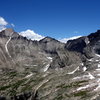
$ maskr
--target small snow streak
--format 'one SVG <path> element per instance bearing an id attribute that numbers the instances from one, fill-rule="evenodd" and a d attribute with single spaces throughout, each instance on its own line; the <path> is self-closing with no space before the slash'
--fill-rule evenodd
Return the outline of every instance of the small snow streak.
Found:
<path id="1" fill-rule="evenodd" d="M 79 91 L 80 91 L 80 90 L 88 88 L 90 85 L 85 85 L 87 86 L 80 87 L 76 90 Z"/>
<path id="2" fill-rule="evenodd" d="M 100 57 L 100 55 L 98 54 L 94 54 L 98 57 Z"/>
<path id="3" fill-rule="evenodd" d="M 91 79 L 95 79 L 95 78 L 92 74 L 88 73 L 88 75 L 84 75 L 79 77 L 78 76 L 73 78 L 73 80 L 80 79 L 84 79 L 88 78 Z"/>
<path id="4" fill-rule="evenodd" d="M 87 60 L 92 62 L 93 60 L 93 58 L 89 59 L 87 59 Z"/>
<path id="5" fill-rule="evenodd" d="M 43 68 L 43 72 L 46 72 L 49 68 L 51 61 L 52 63 L 52 58 L 51 57 L 47 57 L 48 61 L 49 59 L 49 64 L 48 64 Z M 44 62 L 43 64 L 45 64 Z"/>
<path id="6" fill-rule="evenodd" d="M 5 46 L 6 51 L 11 59 L 11 55 L 9 54 L 8 47 L 7 48 L 9 41 L 10 43 L 11 38 L 11 36 L 6 43 Z"/>
<path id="7" fill-rule="evenodd" d="M 11 40 L 12 37 L 10 36 L 8 40 L 5 45 L 5 49 L 8 55 L 12 60 L 13 63 L 15 63 L 10 54 L 8 49 L 8 45 Z M 13 33 L 14 32 L 10 33 L 13 34 Z"/>
<path id="8" fill-rule="evenodd" d="M 88 40 L 87 43 L 88 44 L 91 42 Z"/>
<path id="9" fill-rule="evenodd" d="M 98 67 L 100 67 L 100 64 L 98 64 Z"/>
<path id="10" fill-rule="evenodd" d="M 48 70 L 50 65 L 48 63 L 48 66 L 47 64 L 43 70 L 45 72 Z"/>
<path id="11" fill-rule="evenodd" d="M 83 77 L 74 77 L 73 80 L 80 79 Z"/>
<path id="12" fill-rule="evenodd" d="M 96 69 L 96 71 L 100 71 L 100 69 Z"/>
<path id="13" fill-rule="evenodd" d="M 90 79 L 94 79 L 95 77 L 90 73 L 87 74 L 89 75 Z"/>
<path id="14" fill-rule="evenodd" d="M 96 91 L 100 88 L 100 79 L 97 80 L 98 86 L 93 90 Z"/>
<path id="15" fill-rule="evenodd" d="M 28 78 L 32 76 L 34 74 L 32 73 L 31 73 L 24 78 Z"/>
<path id="16" fill-rule="evenodd" d="M 82 66 L 85 64 L 81 63 Z"/>
<path id="17" fill-rule="evenodd" d="M 83 69 L 84 72 L 88 69 L 84 66 Z"/>
<path id="18" fill-rule="evenodd" d="M 79 71 L 79 65 L 74 71 L 67 73 L 70 74 L 74 74 L 78 69 Z"/>
<path id="19" fill-rule="evenodd" d="M 87 89 L 87 88 L 95 86 L 95 83 L 91 84 L 89 84 L 85 86 L 81 87 L 80 87 L 76 90 L 79 91 L 83 89 Z"/>
<path id="20" fill-rule="evenodd" d="M 47 57 L 48 60 L 49 58 L 50 62 L 52 62 L 52 58 L 51 57 Z"/>
<path id="21" fill-rule="evenodd" d="M 100 74 L 97 74 L 97 76 L 100 76 Z"/>

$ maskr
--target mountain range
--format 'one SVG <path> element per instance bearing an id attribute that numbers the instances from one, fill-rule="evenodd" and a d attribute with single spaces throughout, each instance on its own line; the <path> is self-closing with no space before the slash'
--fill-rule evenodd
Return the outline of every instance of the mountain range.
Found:
<path id="1" fill-rule="evenodd" d="M 100 100 L 100 30 L 94 33 L 91 33 L 87 36 L 83 36 L 76 39 L 70 40 L 66 42 L 68 43 L 62 43 L 59 41 L 55 39 L 50 37 L 46 37 L 42 39 L 39 41 L 34 41 L 20 35 L 12 29 L 8 28 L 0 32 L 0 100 Z"/>

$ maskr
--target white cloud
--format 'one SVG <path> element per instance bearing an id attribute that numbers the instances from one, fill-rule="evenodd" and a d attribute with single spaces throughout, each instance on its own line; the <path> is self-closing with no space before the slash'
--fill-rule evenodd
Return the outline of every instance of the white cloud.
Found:
<path id="1" fill-rule="evenodd" d="M 6 29 L 6 27 L 5 26 L 1 26 L 0 24 L 0 32 Z"/>
<path id="2" fill-rule="evenodd" d="M 5 29 L 6 29 L 6 25 L 9 23 L 6 21 L 5 20 L 3 17 L 0 17 L 0 31 L 1 31 Z"/>
<path id="3" fill-rule="evenodd" d="M 12 27 L 16 27 L 15 26 L 12 22 L 11 25 Z"/>
<path id="4" fill-rule="evenodd" d="M 8 24 L 3 17 L 0 17 L 0 25 L 6 26 Z"/>
<path id="5" fill-rule="evenodd" d="M 77 39 L 78 38 L 82 36 L 73 36 L 75 37 L 65 38 L 58 40 L 62 42 L 65 43 L 69 40 Z"/>
<path id="6" fill-rule="evenodd" d="M 45 37 L 36 33 L 32 30 L 28 29 L 28 30 L 20 32 L 19 34 L 23 36 L 28 38 L 29 39 L 34 40 L 38 40 L 38 41 L 44 38 Z"/>

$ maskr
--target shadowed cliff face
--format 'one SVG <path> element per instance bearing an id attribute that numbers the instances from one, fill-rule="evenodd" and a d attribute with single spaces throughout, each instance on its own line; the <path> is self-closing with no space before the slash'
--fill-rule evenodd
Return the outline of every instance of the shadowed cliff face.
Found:
<path id="1" fill-rule="evenodd" d="M 99 86 L 100 86 L 99 82 L 100 62 L 100 33 L 99 29 L 98 31 L 87 36 L 81 37 L 77 39 L 73 40 L 69 40 L 66 44 L 62 43 L 55 39 L 50 37 L 46 37 L 43 39 L 39 41 L 35 41 L 29 40 L 27 38 L 20 35 L 12 29 L 7 29 L 1 32 L 0 33 L 0 100 L 85 100 L 95 100 L 92 98 L 99 98 L 99 90 L 100 92 Z"/>
<path id="2" fill-rule="evenodd" d="M 100 47 L 100 30 L 96 31 L 98 32 L 92 33 L 90 35 L 82 37 L 79 38 L 74 40 L 70 40 L 66 43 L 65 48 L 69 50 L 69 51 L 73 51 L 78 52 L 84 55 L 88 58 L 89 58 L 93 57 L 95 53 L 98 53 L 99 55 L 100 51 L 99 53 Z"/>

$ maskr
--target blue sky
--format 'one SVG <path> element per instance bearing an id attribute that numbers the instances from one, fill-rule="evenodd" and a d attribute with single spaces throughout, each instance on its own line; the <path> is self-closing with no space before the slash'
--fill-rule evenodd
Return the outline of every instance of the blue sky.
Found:
<path id="1" fill-rule="evenodd" d="M 12 23 L 15 25 L 14 30 L 18 32 L 24 31 L 28 29 L 33 30 L 37 33 L 43 36 L 48 36 L 53 37 L 57 39 L 64 38 L 66 38 L 74 36 L 86 35 L 92 32 L 94 32 L 98 29 L 100 29 L 100 0 L 0 0 L 0 16 L 4 18 L 8 23 Z"/>

